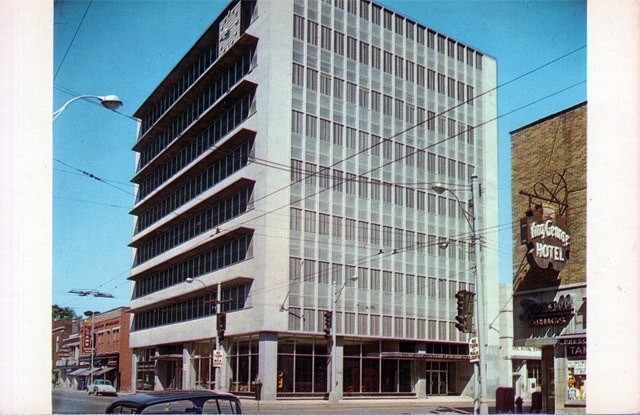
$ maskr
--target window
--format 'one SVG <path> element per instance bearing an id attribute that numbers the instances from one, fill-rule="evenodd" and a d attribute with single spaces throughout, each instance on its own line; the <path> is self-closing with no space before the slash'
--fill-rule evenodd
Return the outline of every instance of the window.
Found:
<path id="1" fill-rule="evenodd" d="M 383 114 L 391 116 L 392 114 L 393 99 L 391 96 L 385 95 L 384 94 L 383 101 Z"/>
<path id="2" fill-rule="evenodd" d="M 331 76 L 323 73 L 320 76 L 320 92 L 323 94 L 327 95 L 331 95 Z"/>
<path id="3" fill-rule="evenodd" d="M 347 240 L 351 240 L 355 241 L 356 239 L 356 220 L 352 219 L 346 219 L 345 225 L 345 237 Z"/>
<path id="4" fill-rule="evenodd" d="M 402 16 L 398 15 L 396 15 L 395 18 L 395 30 L 396 34 L 398 34 L 402 35 L 404 31 L 403 22 L 404 24 L 404 19 Z"/>
<path id="5" fill-rule="evenodd" d="M 318 44 L 318 24 L 312 21 L 308 20 L 307 23 L 308 23 L 307 30 L 307 40 L 309 44 L 316 45 Z"/>
<path id="6" fill-rule="evenodd" d="M 330 142 L 331 125 L 331 121 L 322 119 L 320 121 L 320 137 L 319 137 L 321 141 Z"/>
<path id="7" fill-rule="evenodd" d="M 305 229 L 304 229 L 306 233 L 316 233 L 316 212 L 310 211 L 305 211 Z"/>
<path id="8" fill-rule="evenodd" d="M 290 229 L 294 231 L 301 231 L 302 229 L 302 209 L 292 208 L 290 210 Z"/>
<path id="9" fill-rule="evenodd" d="M 321 46 L 322 48 L 327 50 L 331 50 L 331 29 L 325 26 L 322 26 L 321 31 Z"/>
<path id="10" fill-rule="evenodd" d="M 315 69 L 307 68 L 307 80 L 306 85 L 307 89 L 315 91 L 317 91 L 318 87 L 318 73 Z"/>
<path id="11" fill-rule="evenodd" d="M 342 235 L 343 217 L 333 216 L 332 236 L 335 238 L 342 238 Z"/>
<path id="12" fill-rule="evenodd" d="M 301 134 L 302 134 L 303 130 L 303 113 L 294 110 L 293 112 L 292 110 L 292 133 Z"/>
<path id="13" fill-rule="evenodd" d="M 378 48 L 372 45 L 371 50 L 371 63 L 372 67 L 379 70 L 381 67 L 381 50 Z"/>
<path id="14" fill-rule="evenodd" d="M 303 87 L 304 85 L 304 67 L 301 65 L 294 63 L 293 64 L 292 77 L 292 81 L 293 85 Z"/>
<path id="15" fill-rule="evenodd" d="M 343 179 L 344 173 L 343 171 L 334 169 L 334 174 L 333 178 L 334 182 L 333 187 L 335 191 L 342 192 L 343 190 Z"/>
<path id="16" fill-rule="evenodd" d="M 354 104 L 356 104 L 356 92 L 357 88 L 356 84 L 349 82 L 347 82 L 346 98 L 347 102 Z"/>
<path id="17" fill-rule="evenodd" d="M 392 54 L 390 53 L 385 51 L 383 56 L 384 58 L 384 66 L 383 68 L 384 72 L 391 74 L 392 72 L 392 61 L 393 63 Z"/>
<path id="18" fill-rule="evenodd" d="M 334 78 L 333 82 L 334 84 L 334 97 L 338 99 L 343 99 L 343 96 L 344 82 L 342 79 L 338 78 Z"/>
<path id="19" fill-rule="evenodd" d="M 401 78 L 403 77 L 403 68 L 404 60 L 401 56 L 396 56 L 395 59 L 395 76 Z"/>
<path id="20" fill-rule="evenodd" d="M 319 215 L 319 225 L 318 232 L 321 236 L 322 235 L 328 236 L 330 233 L 330 215 L 321 213 Z"/>
<path id="21" fill-rule="evenodd" d="M 442 74 L 438 73 L 438 83 L 437 87 L 438 93 L 443 94 L 445 94 L 446 84 L 446 78 L 444 74 Z"/>
<path id="22" fill-rule="evenodd" d="M 426 68 L 423 66 L 418 64 L 417 67 L 417 84 L 422 87 L 425 87 L 425 79 Z"/>
<path id="23" fill-rule="evenodd" d="M 347 58 L 354 60 L 358 59 L 357 58 L 357 41 L 355 38 L 348 36 L 347 39 Z"/>
<path id="24" fill-rule="evenodd" d="M 474 95 L 474 90 L 473 86 L 467 86 L 467 100 L 469 105 L 473 105 Z"/>
<path id="25" fill-rule="evenodd" d="M 340 32 L 336 31 L 334 31 L 334 52 L 340 56 L 344 56 L 344 34 Z"/>
<path id="26" fill-rule="evenodd" d="M 295 39 L 298 39 L 304 41 L 304 23 L 305 19 L 303 17 L 296 15 L 294 15 L 293 30 L 293 35 Z"/>
<path id="27" fill-rule="evenodd" d="M 380 99 L 381 95 L 380 93 L 376 91 L 372 91 L 371 100 L 371 110 L 376 112 L 380 112 Z"/>
<path id="28" fill-rule="evenodd" d="M 359 46 L 360 46 L 359 55 L 359 62 L 363 64 L 368 65 L 369 63 L 369 46 L 366 42 L 360 41 Z"/>
<path id="29" fill-rule="evenodd" d="M 328 189 L 330 186 L 330 168 L 326 166 L 322 166 L 320 167 L 319 176 L 319 180 L 320 188 L 324 189 Z"/>
<path id="30" fill-rule="evenodd" d="M 455 98 L 456 86 L 456 82 L 454 78 L 448 77 L 447 82 L 447 95 L 452 98 Z"/>
<path id="31" fill-rule="evenodd" d="M 310 138 L 317 138 L 317 118 L 314 116 L 310 115 L 306 115 L 305 135 Z"/>
<path id="32" fill-rule="evenodd" d="M 344 127 L 343 125 L 334 123 L 333 126 L 333 142 L 334 144 L 339 146 L 343 146 L 343 133 Z"/>
<path id="33" fill-rule="evenodd" d="M 392 30 L 392 22 L 393 12 L 390 11 L 385 9 L 384 12 L 384 19 L 383 24 L 384 28 L 388 30 Z"/>

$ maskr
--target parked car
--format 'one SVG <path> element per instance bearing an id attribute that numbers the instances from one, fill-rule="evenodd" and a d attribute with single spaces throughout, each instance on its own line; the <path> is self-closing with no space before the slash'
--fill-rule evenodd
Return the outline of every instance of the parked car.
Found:
<path id="1" fill-rule="evenodd" d="M 111 403 L 106 409 L 106 413 L 127 413 L 131 414 L 152 413 L 157 414 L 161 413 L 210 414 L 242 414 L 240 400 L 235 396 L 228 393 L 210 391 L 190 390 L 181 390 L 179 391 L 160 391 L 139 393 L 120 397 Z"/>
<path id="2" fill-rule="evenodd" d="M 93 393 L 97 395 L 100 394 L 108 394 L 112 395 L 117 396 L 116 390 L 110 381 L 105 379 L 94 379 L 93 382 L 87 385 L 87 390 L 89 395 Z"/>

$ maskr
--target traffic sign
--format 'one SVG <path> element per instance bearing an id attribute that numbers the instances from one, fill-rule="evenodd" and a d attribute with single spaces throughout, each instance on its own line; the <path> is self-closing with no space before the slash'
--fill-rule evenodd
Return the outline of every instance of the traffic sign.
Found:
<path id="1" fill-rule="evenodd" d="M 471 337 L 469 340 L 469 357 L 472 363 L 473 362 L 479 361 L 479 346 L 477 337 Z"/>
<path id="2" fill-rule="evenodd" d="M 213 358 L 212 365 L 214 368 L 218 368 L 222 367 L 223 359 L 223 351 L 221 350 L 214 350 L 213 353 Z"/>

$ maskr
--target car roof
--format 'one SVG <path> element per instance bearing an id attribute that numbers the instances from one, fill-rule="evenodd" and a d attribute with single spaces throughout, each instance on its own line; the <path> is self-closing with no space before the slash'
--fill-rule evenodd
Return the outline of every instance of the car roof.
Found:
<path id="1" fill-rule="evenodd" d="M 207 401 L 205 400 L 217 398 L 228 399 L 240 402 L 235 395 L 228 393 L 213 391 L 187 390 L 179 390 L 177 391 L 152 391 L 123 396 L 114 400 L 107 410 L 117 404 L 124 404 L 132 407 L 139 408 L 144 406 L 177 400 L 185 400 L 189 399 Z"/>

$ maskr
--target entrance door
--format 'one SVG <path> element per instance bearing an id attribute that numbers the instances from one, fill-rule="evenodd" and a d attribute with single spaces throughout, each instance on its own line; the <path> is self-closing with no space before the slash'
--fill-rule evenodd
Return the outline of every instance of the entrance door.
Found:
<path id="1" fill-rule="evenodd" d="M 426 392 L 427 395 L 448 395 L 449 364 L 444 362 L 427 362 L 427 366 L 426 381 L 427 379 Z"/>
<path id="2" fill-rule="evenodd" d="M 177 390 L 182 389 L 182 372 L 178 366 L 180 362 L 174 360 L 166 361 L 165 380 L 165 389 L 172 390 Z"/>

